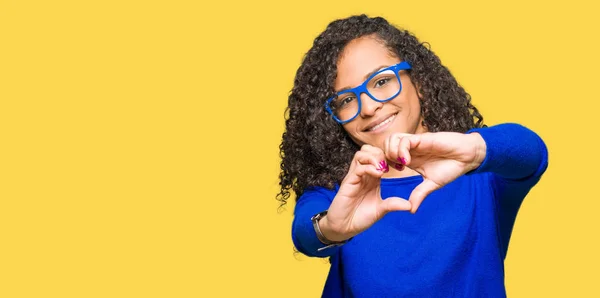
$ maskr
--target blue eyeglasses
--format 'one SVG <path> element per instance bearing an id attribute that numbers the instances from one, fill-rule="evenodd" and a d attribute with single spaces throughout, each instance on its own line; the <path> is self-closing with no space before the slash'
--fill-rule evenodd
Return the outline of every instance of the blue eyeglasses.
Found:
<path id="1" fill-rule="evenodd" d="M 378 102 L 386 102 L 396 97 L 402 91 L 402 84 L 399 75 L 399 71 L 411 69 L 410 63 L 404 61 L 395 65 L 382 69 L 370 76 L 360 85 L 354 88 L 341 91 L 326 101 L 325 106 L 327 111 L 338 123 L 343 124 L 350 122 L 358 116 L 361 110 L 361 105 L 360 94 L 365 93 L 372 99 Z"/>

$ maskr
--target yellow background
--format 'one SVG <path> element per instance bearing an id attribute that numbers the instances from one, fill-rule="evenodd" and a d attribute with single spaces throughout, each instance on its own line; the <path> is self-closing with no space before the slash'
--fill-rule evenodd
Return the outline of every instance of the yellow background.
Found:
<path id="1" fill-rule="evenodd" d="M 293 254 L 290 232 L 293 204 L 278 214 L 278 147 L 284 126 L 283 113 L 295 72 L 313 40 L 331 20 L 362 12 L 386 17 L 393 23 L 413 31 L 422 41 L 427 41 L 469 93 L 489 124 L 520 122 L 543 136 L 550 150 L 550 168 L 525 201 L 516 224 L 506 264 L 506 284 L 509 297 L 597 297 L 600 265 L 598 237 L 599 219 L 597 126 L 599 77 L 598 6 L 590 1 L 500 1 L 494 4 L 447 1 L 297 1 L 293 3 L 250 1 L 90 1 L 4 1 L 0 1 L 0 284 L 0 297 L 318 297 L 329 267 L 326 261 Z"/>

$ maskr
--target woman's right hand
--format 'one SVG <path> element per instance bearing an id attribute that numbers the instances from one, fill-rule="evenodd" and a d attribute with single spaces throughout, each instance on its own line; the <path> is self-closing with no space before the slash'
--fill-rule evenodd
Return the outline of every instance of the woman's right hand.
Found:
<path id="1" fill-rule="evenodd" d="M 319 226 L 324 236 L 330 241 L 342 241 L 352 237 L 367 229 L 389 212 L 394 211 L 407 211 L 411 209 L 411 203 L 403 198 L 392 197 L 382 200 L 380 192 L 380 180 L 383 174 L 389 170 L 384 153 L 380 148 L 368 145 L 363 145 L 360 150 L 355 154 L 350 166 L 349 171 L 343 180 L 326 216 L 319 221 Z"/>

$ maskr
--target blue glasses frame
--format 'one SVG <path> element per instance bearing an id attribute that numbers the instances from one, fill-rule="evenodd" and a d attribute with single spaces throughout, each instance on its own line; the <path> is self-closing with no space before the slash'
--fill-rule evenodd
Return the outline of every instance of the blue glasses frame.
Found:
<path id="1" fill-rule="evenodd" d="M 402 89 L 402 83 L 399 76 L 399 71 L 411 69 L 411 66 L 408 62 L 404 61 L 397 64 L 380 70 L 370 76 L 360 85 L 354 88 L 343 90 L 339 92 L 334 96 L 330 97 L 325 103 L 325 107 L 327 111 L 338 123 L 343 124 L 347 123 L 355 119 L 360 113 L 362 106 L 360 96 L 362 93 L 366 93 L 369 97 L 375 101 L 380 102 L 385 102 L 389 101 L 394 98 L 401 93 Z M 400 85 L 400 87 L 397 93 L 387 99 L 383 100 L 379 100 L 370 94 L 367 88 L 367 85 L 370 80 L 381 73 L 390 70 L 392 70 L 397 78 Z M 354 93 L 358 102 L 358 110 L 357 114 L 348 120 L 343 121 L 337 118 L 333 112 L 330 107 L 330 103 L 338 96 L 347 93 Z"/>

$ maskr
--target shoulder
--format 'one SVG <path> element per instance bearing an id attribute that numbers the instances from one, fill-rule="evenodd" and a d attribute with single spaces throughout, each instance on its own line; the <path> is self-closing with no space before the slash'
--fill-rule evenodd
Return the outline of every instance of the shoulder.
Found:
<path id="1" fill-rule="evenodd" d="M 317 197 L 322 198 L 326 198 L 332 201 L 340 187 L 336 184 L 334 188 L 332 189 L 320 186 L 315 186 L 307 187 L 299 198 L 298 201 L 302 200 Z"/>

